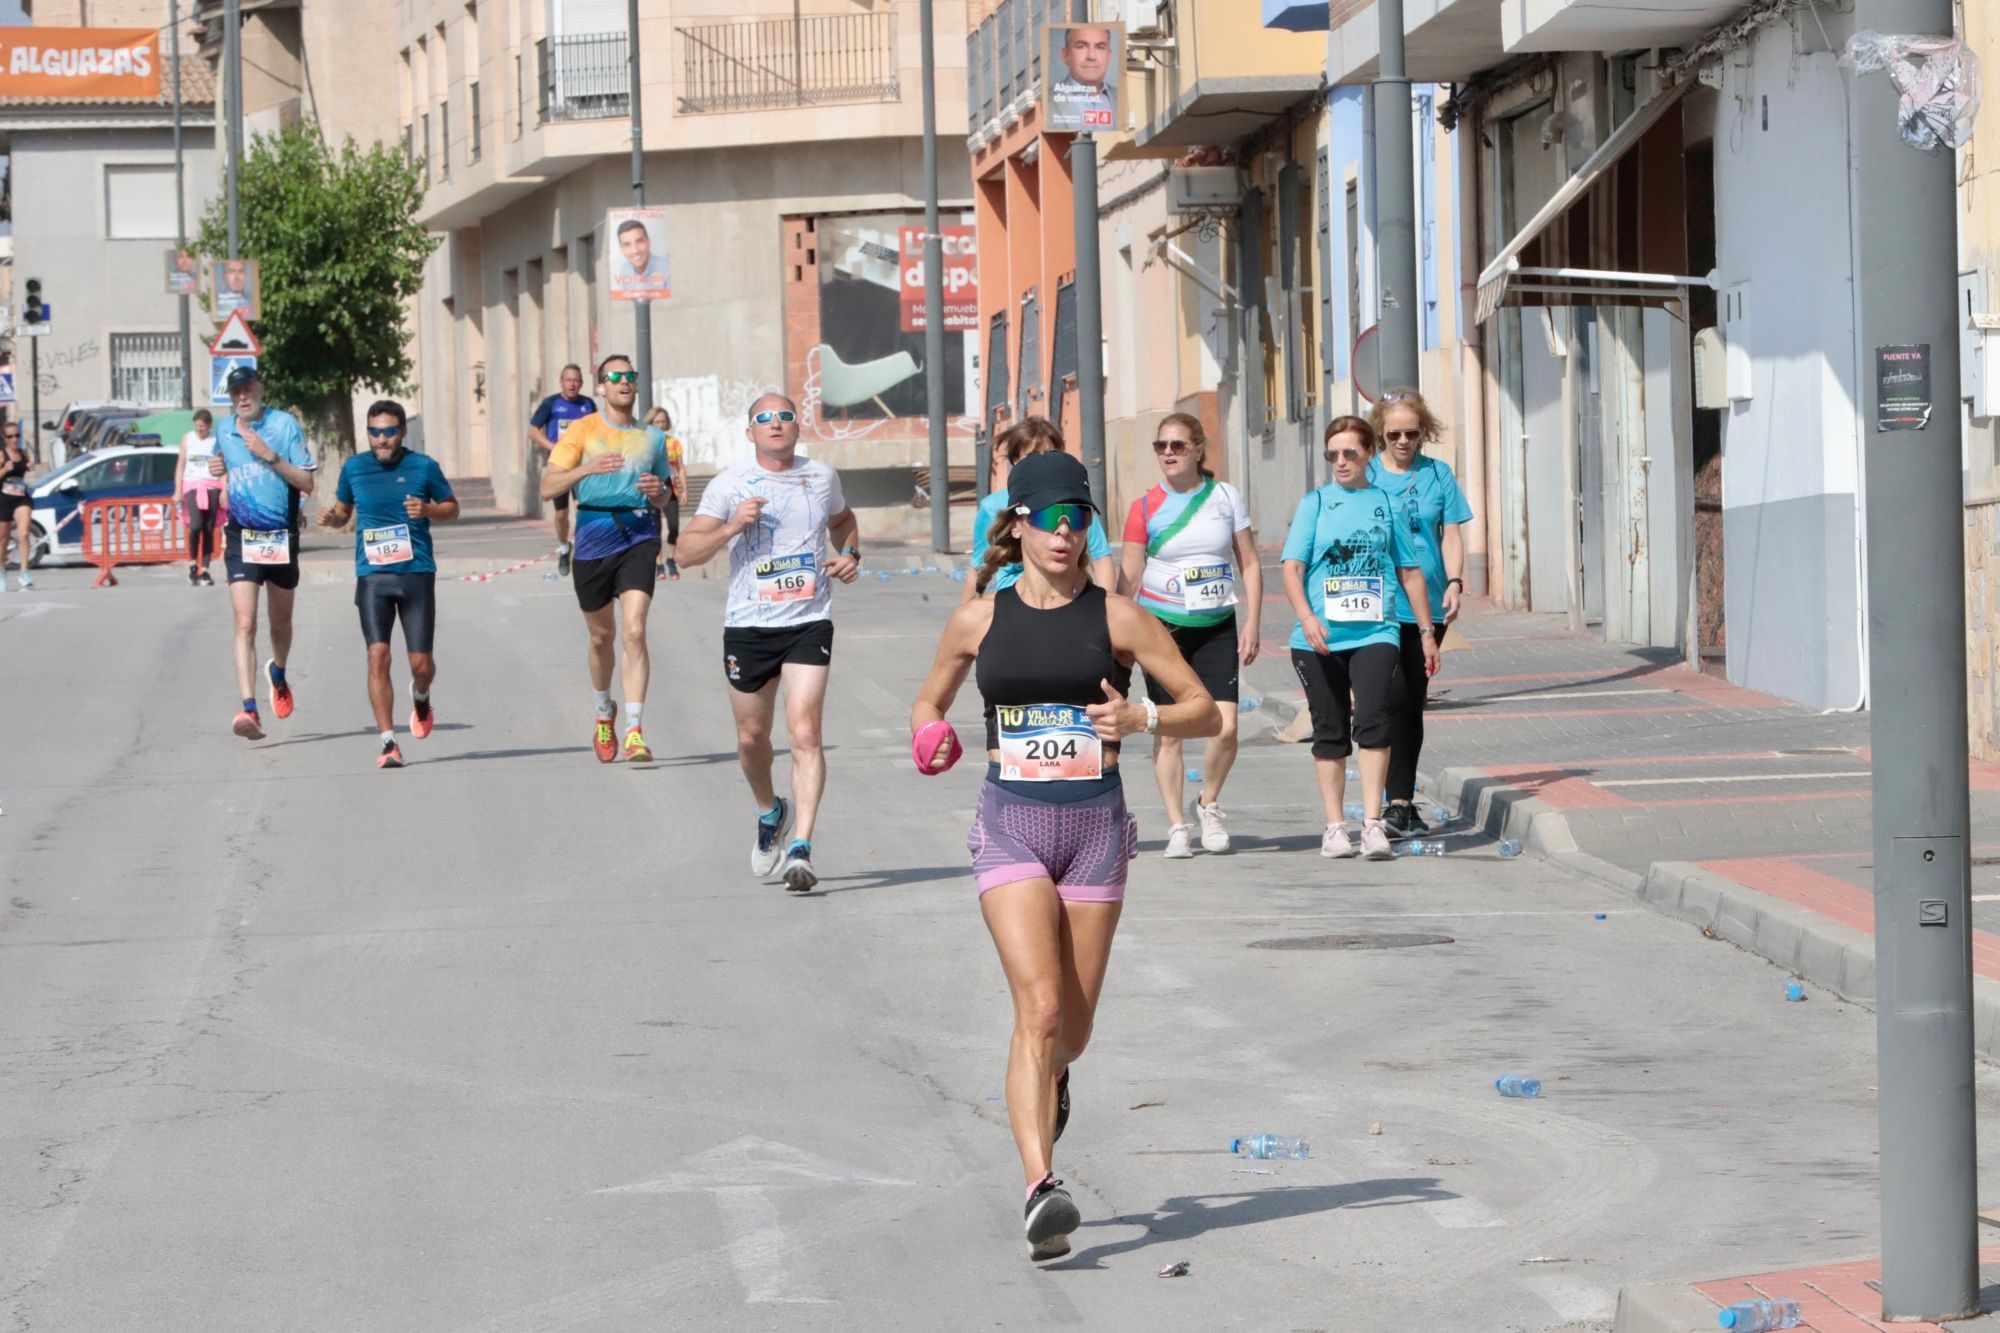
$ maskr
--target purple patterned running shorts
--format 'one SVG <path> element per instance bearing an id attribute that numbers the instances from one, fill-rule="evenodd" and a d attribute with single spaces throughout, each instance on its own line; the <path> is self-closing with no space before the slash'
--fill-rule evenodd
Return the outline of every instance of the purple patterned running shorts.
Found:
<path id="1" fill-rule="evenodd" d="M 978 892 L 1027 879 L 1049 878 L 1064 900 L 1114 902 L 1124 899 L 1128 862 L 1137 855 L 1137 825 L 1126 809 L 1122 787 L 1081 802 L 1062 804 L 1040 801 L 1005 789 L 990 780 L 983 786 L 968 840 Z"/>

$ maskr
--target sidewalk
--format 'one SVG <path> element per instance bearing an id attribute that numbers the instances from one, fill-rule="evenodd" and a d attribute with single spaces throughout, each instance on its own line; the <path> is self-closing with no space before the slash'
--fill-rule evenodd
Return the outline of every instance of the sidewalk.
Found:
<path id="1" fill-rule="evenodd" d="M 1791 1297 L 1799 1302 L 1802 1321 L 1798 1328 L 1824 1333 L 1942 1333 L 2000 1327 L 2000 1316 L 1993 1313 L 2000 1294 L 2000 1244 L 1980 1247 L 1979 1262 L 1984 1314 L 1943 1326 L 1926 1322 L 1881 1323 L 1880 1259 L 1840 1262 L 1784 1271 L 1693 1283 L 1666 1283 L 1629 1286 L 1621 1291 L 1615 1326 L 1617 1333 L 1692 1333 L 1716 1328 L 1715 1312 L 1735 1302 L 1766 1297 Z"/>

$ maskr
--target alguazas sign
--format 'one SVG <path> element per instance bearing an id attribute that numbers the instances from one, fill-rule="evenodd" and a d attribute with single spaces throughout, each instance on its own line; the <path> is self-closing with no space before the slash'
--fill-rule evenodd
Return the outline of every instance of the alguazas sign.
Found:
<path id="1" fill-rule="evenodd" d="M 161 73 L 157 32 L 150 29 L 100 28 L 43 28 L 22 26 L 0 28 L 0 98 L 46 98 L 60 100 L 157 100 L 161 93 Z"/>

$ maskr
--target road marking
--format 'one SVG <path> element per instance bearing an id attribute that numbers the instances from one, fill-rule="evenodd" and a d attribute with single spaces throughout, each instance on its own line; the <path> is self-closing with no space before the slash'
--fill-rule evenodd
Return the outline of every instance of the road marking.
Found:
<path id="1" fill-rule="evenodd" d="M 1785 781 L 1812 779 L 1847 779 L 1872 776 L 1872 771 L 1840 771 L 1830 772 L 1681 777 L 1598 781 L 1592 784 L 1604 788 L 1685 785 L 1707 783 L 1735 783 Z"/>
<path id="2" fill-rule="evenodd" d="M 748 1303 L 828 1303 L 825 1297 L 798 1289 L 786 1269 L 786 1234 L 768 1190 L 833 1185 L 905 1186 L 912 1183 L 755 1136 L 745 1136 L 686 1158 L 681 1169 L 652 1180 L 594 1191 L 600 1194 L 665 1194 L 703 1192 L 713 1195 L 730 1237 L 726 1248 Z"/>

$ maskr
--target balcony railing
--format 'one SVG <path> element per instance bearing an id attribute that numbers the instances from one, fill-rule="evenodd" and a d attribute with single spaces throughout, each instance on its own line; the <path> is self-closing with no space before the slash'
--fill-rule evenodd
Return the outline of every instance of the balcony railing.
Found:
<path id="1" fill-rule="evenodd" d="M 978 137 L 987 126 L 995 126 L 1038 90 L 1042 73 L 1042 24 L 1063 21 L 1068 11 L 1062 0 L 1004 0 L 968 36 L 969 133 Z"/>
<path id="2" fill-rule="evenodd" d="M 538 119 L 544 123 L 616 118 L 630 115 L 628 47 L 625 32 L 544 37 L 536 43 L 539 73 Z"/>
<path id="3" fill-rule="evenodd" d="M 680 113 L 689 114 L 901 100 L 894 11 L 875 13 L 748 21 L 679 28 L 683 59 L 678 101 Z"/>

